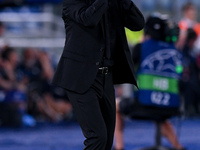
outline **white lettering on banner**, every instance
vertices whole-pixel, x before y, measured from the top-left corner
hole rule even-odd
[[[168,106],[170,103],[169,99],[170,101],[170,94],[166,93],[156,92],[152,92],[151,95],[151,102],[158,105],[163,105]]]
[[[163,90],[167,90],[169,87],[169,83],[168,79],[154,78],[153,83],[153,87]]]

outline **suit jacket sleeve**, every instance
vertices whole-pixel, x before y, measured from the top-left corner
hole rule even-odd
[[[96,26],[100,20],[104,12],[106,11],[107,7],[107,0],[96,0],[91,4],[87,4],[86,2],[79,0],[63,0],[63,18],[71,19],[72,20],[85,26]]]
[[[141,12],[134,3],[130,0],[119,0],[121,4],[120,6],[123,8],[121,8],[122,12],[122,18],[124,22],[124,26],[133,31],[138,31],[143,29],[145,24],[145,21],[142,13]]]

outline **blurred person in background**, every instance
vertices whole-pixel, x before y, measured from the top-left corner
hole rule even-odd
[[[26,86],[27,80],[26,78],[21,78],[19,74],[18,73],[17,67],[19,62],[17,53],[16,52],[13,48],[7,47],[1,52],[1,59],[2,59],[0,71],[0,86],[2,106],[1,113],[2,118],[3,116],[2,123],[3,125],[16,126],[20,126],[24,124],[28,126],[28,122],[26,122],[25,117],[28,117],[26,112],[27,108],[26,102],[27,98],[26,92],[27,90]]]
[[[187,2],[183,7],[182,10],[183,14],[183,18],[179,21],[180,35],[179,39],[177,43],[177,49],[178,47],[181,51],[182,50],[185,44],[186,40],[187,33],[187,29],[192,28],[196,33],[199,38],[200,36],[200,23],[197,22],[197,9],[195,5],[191,2]],[[200,47],[200,46],[196,45],[196,49],[199,49]],[[200,44],[200,43],[196,43],[196,44]],[[200,50],[195,50],[198,51]]]
[[[134,31],[140,31],[144,26],[144,19],[142,14],[140,11],[131,0],[87,0],[83,1],[65,0],[63,2],[63,19],[65,24],[66,34],[66,40],[64,49],[60,60],[52,83],[65,89],[68,97],[73,107],[76,117],[76,118],[80,125],[83,133],[86,139],[84,140],[85,150],[111,150],[113,142],[115,123],[115,116],[116,112],[114,88],[113,84],[130,83],[137,85],[134,75],[133,65],[129,48],[127,42],[124,27],[126,27]]]
[[[144,57],[144,53],[152,56],[154,52],[161,51],[166,49],[168,50],[177,51],[174,44],[176,41],[177,37],[175,35],[173,41],[169,40],[171,39],[166,38],[169,31],[168,29],[169,29],[167,22],[167,18],[163,15],[155,13],[147,19],[146,24],[144,30],[144,40],[143,42],[138,44],[133,48],[132,57],[134,63],[137,69],[138,68],[139,69],[141,65],[142,57]],[[117,103],[116,108],[117,112],[116,117],[115,141],[114,150],[124,150],[125,146],[124,141],[124,118],[123,114],[130,117],[131,111],[134,111],[134,107],[138,107],[133,105],[133,103],[138,100],[131,100],[131,103],[128,101],[121,99],[120,92],[122,90],[118,90],[119,92],[119,97],[117,97]],[[161,125],[161,131],[162,135],[166,137],[166,138],[170,143],[174,149],[175,150],[185,150],[179,141],[174,130],[174,128],[170,121],[171,120],[165,120]],[[151,67],[153,68],[157,68],[157,62],[160,60],[155,60],[155,62],[151,62]],[[178,29],[174,28],[174,34],[178,35]],[[134,95],[136,96],[134,99],[138,99],[136,91]],[[150,46],[152,50],[151,53],[149,52]],[[159,70],[156,70],[158,74],[159,74]],[[165,59],[161,63],[165,64],[164,63]],[[165,54],[167,59],[167,54]],[[173,61],[178,61],[174,59]],[[160,68],[161,70],[165,68]],[[172,65],[174,64],[171,61]],[[139,83],[142,82],[141,80]]]
[[[200,69],[198,66],[198,57],[194,56],[193,54],[193,50],[194,44],[197,38],[197,35],[195,31],[191,28],[190,27],[187,31],[186,39],[184,44],[182,52],[183,52],[183,74],[179,84],[180,84],[180,90],[185,102],[185,110],[186,116],[192,116],[196,115],[200,113],[200,108],[199,110],[200,104],[200,91],[199,93],[200,85],[200,76],[199,78],[200,73]]]
[[[23,54],[23,58],[21,63],[19,67],[21,71],[21,75],[22,74],[28,78],[28,86],[27,84],[28,90],[28,112],[32,115],[38,120],[44,119],[45,120],[49,120],[55,122],[61,121],[64,119],[68,119],[69,115],[71,115],[72,111],[71,105],[67,99],[65,95],[65,91],[62,89],[58,87],[52,86],[50,83],[51,80],[54,72],[51,60],[49,56],[44,50],[28,48],[24,50]]]

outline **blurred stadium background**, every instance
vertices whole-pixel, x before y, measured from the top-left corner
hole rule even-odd
[[[22,49],[29,47],[43,49],[51,55],[55,63],[58,61],[64,45],[65,32],[64,31],[64,25],[61,17],[62,9],[62,0],[0,0],[0,21],[5,24],[5,30],[6,30],[0,39],[0,43],[4,43],[16,49],[20,53]],[[77,150],[82,148],[82,144],[81,142],[83,138],[80,130],[76,123],[70,123],[67,125],[52,126],[45,125],[42,127],[40,126],[35,129],[21,129],[17,130],[3,129],[0,130],[0,150],[67,150]],[[153,12],[159,12],[167,14],[176,22],[180,21],[181,15],[181,9],[184,3],[188,1],[188,0],[133,0],[138,6],[146,17]],[[125,140],[127,145],[126,149],[132,149],[137,147],[148,146],[153,143],[152,135],[145,136],[146,141],[143,140],[138,143],[135,142],[141,134],[146,134],[147,131],[154,132],[153,126],[148,123],[137,123],[129,122],[125,132]],[[181,142],[190,148],[189,150],[200,150],[199,140],[200,141],[199,130],[199,117],[198,118],[186,120],[183,125],[184,130],[182,135]],[[134,34],[127,30],[127,34],[130,45],[133,45],[141,40],[142,31]],[[200,7],[200,0],[190,0],[190,1],[194,3],[199,11]],[[197,19],[200,20],[200,14],[198,13]],[[133,125],[137,128],[132,128]],[[142,132],[141,133],[142,127],[144,127]]]

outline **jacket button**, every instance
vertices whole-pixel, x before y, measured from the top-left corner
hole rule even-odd
[[[100,63],[98,62],[96,62],[97,67]]]

